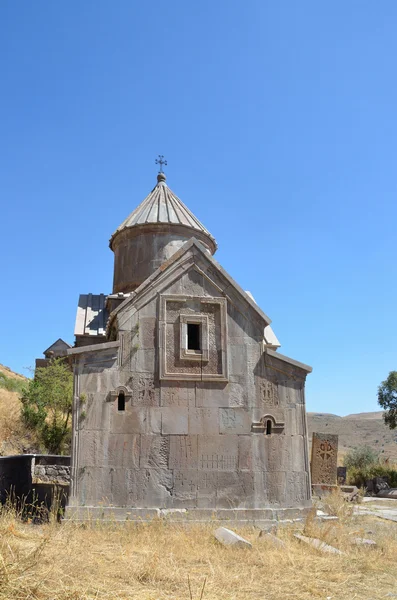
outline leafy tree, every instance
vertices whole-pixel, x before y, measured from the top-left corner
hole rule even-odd
[[[73,376],[67,364],[63,359],[58,358],[50,361],[48,367],[41,367],[36,369],[34,378],[28,382],[26,389],[21,398],[22,404],[21,416],[26,425],[35,431],[48,452],[61,455],[68,447],[70,443],[73,394]]]
[[[384,421],[391,429],[395,429],[397,426],[397,371],[391,371],[386,380],[381,383],[378,389],[378,403],[385,410],[384,417]]]
[[[345,455],[344,460],[344,466],[346,466],[348,470],[351,469],[364,469],[379,462],[379,454],[369,446],[361,446],[351,450]]]

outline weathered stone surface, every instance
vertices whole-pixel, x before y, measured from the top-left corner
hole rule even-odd
[[[171,434],[178,435],[188,434],[189,432],[188,409],[183,407],[164,407],[161,409],[162,417],[162,427],[161,425],[163,435]]]
[[[232,471],[236,471],[238,462],[238,435],[200,435],[198,438],[198,466],[200,470]]]
[[[336,548],[327,544],[324,542],[316,538],[307,537],[299,534],[294,534],[294,537],[300,541],[311,546],[316,549],[324,553],[328,553],[342,555],[343,552]]]
[[[311,474],[312,484],[336,484],[337,475],[338,435],[317,433],[313,433],[312,444]]]
[[[196,391],[196,384],[193,382],[181,382],[177,381],[173,382],[162,381],[161,384],[161,405],[167,407],[167,406],[174,407],[195,407]]]
[[[169,468],[172,469],[182,470],[189,469],[198,469],[198,435],[171,435],[170,440]]]
[[[351,542],[353,545],[360,546],[372,547],[373,548],[377,546],[376,542],[374,540],[363,538],[356,537],[351,539]]]
[[[251,429],[252,417],[247,409],[243,408],[219,408],[219,414],[220,434],[227,434],[234,433],[241,434],[246,434],[250,433]]]
[[[223,527],[221,527],[214,531],[214,535],[218,542],[225,546],[231,546],[252,549],[252,544],[231,530]]]
[[[219,434],[219,413],[217,408],[189,408],[188,412],[189,428],[189,434],[198,434],[202,435],[207,434]]]
[[[191,239],[181,248],[187,232],[195,233],[189,225],[178,223],[151,223],[148,211],[143,222],[117,232],[111,241],[116,255],[115,292],[106,304],[110,314],[106,336],[115,341],[69,350],[74,363],[75,385],[71,503],[76,506],[107,507],[103,512],[110,515],[112,504],[119,515],[140,509],[194,513],[196,519],[210,518],[213,513],[224,519],[270,520],[284,511],[304,511],[310,505],[309,468],[304,400],[304,384],[309,368],[270,350],[265,332],[270,320],[251,299],[210,256],[200,243]],[[197,341],[189,338],[192,323],[199,327]],[[201,242],[208,238],[208,234],[198,229]]]

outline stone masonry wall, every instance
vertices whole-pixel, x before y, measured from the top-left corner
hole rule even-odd
[[[225,509],[229,508],[306,507],[310,505],[310,485],[304,393],[306,371],[262,350],[264,322],[215,271],[205,274],[195,268],[197,258],[193,257],[180,276],[164,285],[153,286],[119,315],[119,342],[107,349],[90,351],[76,356],[72,489],[71,506],[111,505],[118,507],[204,508]],[[227,369],[222,371],[223,381],[203,381],[200,376],[188,381],[182,369],[179,379],[160,377],[159,364],[162,354],[173,351],[161,338],[160,306],[163,289],[167,295],[226,300],[226,338],[216,328],[211,336],[212,351],[227,354]],[[125,400],[125,410],[118,410],[118,395],[121,391]],[[200,310],[200,302],[189,305],[191,311]],[[195,362],[190,373],[201,373]],[[173,323],[178,321],[178,315],[173,315]],[[176,341],[175,353],[181,351]],[[213,372],[218,376],[220,367]]]

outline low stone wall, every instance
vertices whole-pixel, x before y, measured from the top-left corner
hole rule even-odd
[[[34,483],[46,483],[69,486],[70,482],[70,456],[57,456],[35,455],[32,462],[32,475]]]
[[[70,456],[59,456],[30,454],[23,455],[0,457],[0,503],[5,504],[9,498],[25,509],[31,511],[35,508],[45,507],[50,510],[55,499],[61,509],[65,508],[69,493],[70,471]]]

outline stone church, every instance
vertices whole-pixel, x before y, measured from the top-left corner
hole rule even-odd
[[[114,232],[109,245],[114,254],[113,290],[111,294],[84,294],[80,296],[75,327],[75,348],[66,350],[73,364],[75,381],[72,447],[72,482],[67,514],[83,518],[85,514],[120,519],[147,518],[156,514],[180,515],[199,520],[210,518],[252,520],[280,518],[306,512],[311,504],[311,496],[304,389],[306,376],[312,368],[278,353],[279,343],[270,325],[270,319],[258,306],[249,292],[245,292],[213,258],[217,245],[216,240],[167,185],[165,174],[160,171],[155,188]]]

